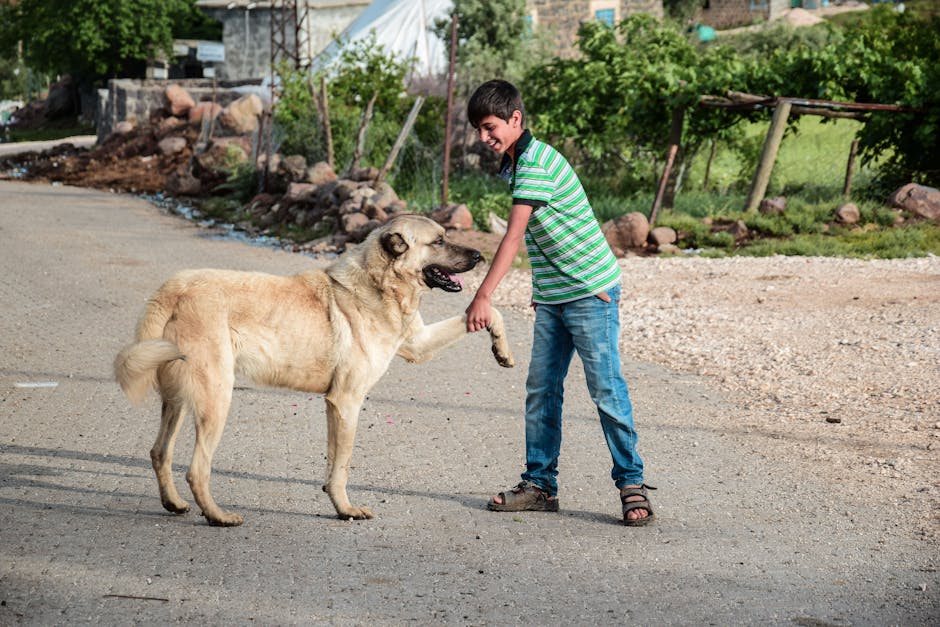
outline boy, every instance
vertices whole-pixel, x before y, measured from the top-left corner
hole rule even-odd
[[[646,525],[655,518],[643,478],[643,463],[636,451],[631,402],[621,370],[619,352],[619,322],[620,268],[596,220],[579,180],[565,158],[552,147],[533,138],[525,126],[524,107],[519,90],[507,81],[492,80],[478,87],[468,102],[468,118],[482,140],[503,157],[501,173],[510,183],[512,201],[507,228],[487,274],[466,311],[468,331],[473,332],[488,328],[491,296],[512,263],[524,238],[532,268],[533,306],[536,310],[530,367],[526,384],[526,469],[518,486],[494,496],[487,505],[492,511],[558,511],[557,463],[560,450],[563,385],[574,350],[581,356],[591,397],[597,406],[604,434],[613,459],[612,478],[620,492],[623,521],[628,526]]]

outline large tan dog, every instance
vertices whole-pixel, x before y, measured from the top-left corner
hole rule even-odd
[[[422,362],[466,335],[464,316],[457,316],[425,326],[418,310],[422,295],[435,286],[454,293],[462,288],[454,274],[472,269],[482,258],[478,251],[447,242],[443,227],[422,216],[399,216],[372,232],[365,242],[345,254],[327,270],[312,270],[288,277],[219,270],[185,270],[167,281],[150,300],[137,329],[136,342],[120,351],[114,365],[117,381],[131,400],[138,403],[153,386],[162,396],[162,420],[151,455],[164,508],[174,513],[185,513],[190,507],[179,495],[171,476],[173,448],[183,416],[190,411],[194,415],[196,443],[187,478],[195,500],[210,523],[229,526],[243,523],[242,516],[219,509],[209,491],[211,462],[229,411],[236,372],[260,384],[325,394],[328,429],[327,479],[324,486],[340,518],[372,518],[370,509],[351,505],[346,492],[349,466],[360,409],[367,393],[385,372],[396,354],[411,362]],[[493,352],[499,364],[508,368],[514,364],[501,317],[494,309],[490,331]]]

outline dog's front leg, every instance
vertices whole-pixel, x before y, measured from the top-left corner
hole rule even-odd
[[[348,481],[349,466],[356,432],[361,402],[353,402],[328,397],[326,401],[328,436],[327,479],[323,489],[329,496],[336,510],[338,517],[344,519],[371,519],[374,515],[369,508],[353,506],[349,500],[346,489]]]
[[[421,363],[431,358],[441,350],[455,343],[467,335],[466,326],[466,315],[453,317],[425,326],[420,317],[416,316],[411,335],[399,348],[398,354],[411,363]],[[488,328],[491,338],[493,354],[500,366],[507,367],[514,367],[514,359],[506,335],[503,318],[497,309],[491,308],[491,323]]]

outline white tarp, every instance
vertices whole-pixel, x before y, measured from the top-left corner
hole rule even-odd
[[[448,19],[452,0],[375,0],[339,35],[338,40],[344,45],[368,38],[374,31],[376,42],[400,59],[415,57],[414,74],[418,76],[445,75],[448,68],[448,57],[445,43],[434,34],[433,30],[436,19]],[[314,64],[320,68],[340,53],[341,47],[335,40],[315,58]]]

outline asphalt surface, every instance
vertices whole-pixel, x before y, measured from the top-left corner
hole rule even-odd
[[[353,503],[374,507],[376,520],[339,521],[321,488],[325,470],[325,423],[322,397],[240,384],[214,466],[213,493],[220,505],[246,515],[243,527],[211,528],[197,512],[177,517],[162,510],[148,456],[157,428],[159,405],[153,394],[142,407],[131,407],[111,378],[112,357],[130,339],[146,299],[170,274],[187,267],[217,267],[291,273],[323,262],[294,254],[208,237],[202,228],[132,197],[58,186],[0,181],[0,625],[146,624],[351,624],[936,625],[940,620],[940,580],[934,555],[878,504],[879,494],[848,493],[835,478],[805,472],[803,464],[773,456],[768,436],[736,420],[736,406],[694,377],[636,361],[623,364],[633,399],[658,521],[646,528],[619,525],[619,498],[609,478],[609,456],[577,362],[569,375],[560,481],[561,513],[504,514],[485,510],[488,496],[515,483],[523,464],[522,406],[531,333],[527,321],[506,316],[518,367],[508,371],[495,366],[485,334],[477,334],[427,364],[409,365],[399,358],[369,396],[361,416],[349,488]],[[435,293],[422,309],[428,321],[461,312],[471,296]],[[191,500],[183,477],[192,449],[191,423],[180,434],[175,465],[180,494]],[[702,416],[726,416],[727,429],[703,428]]]

